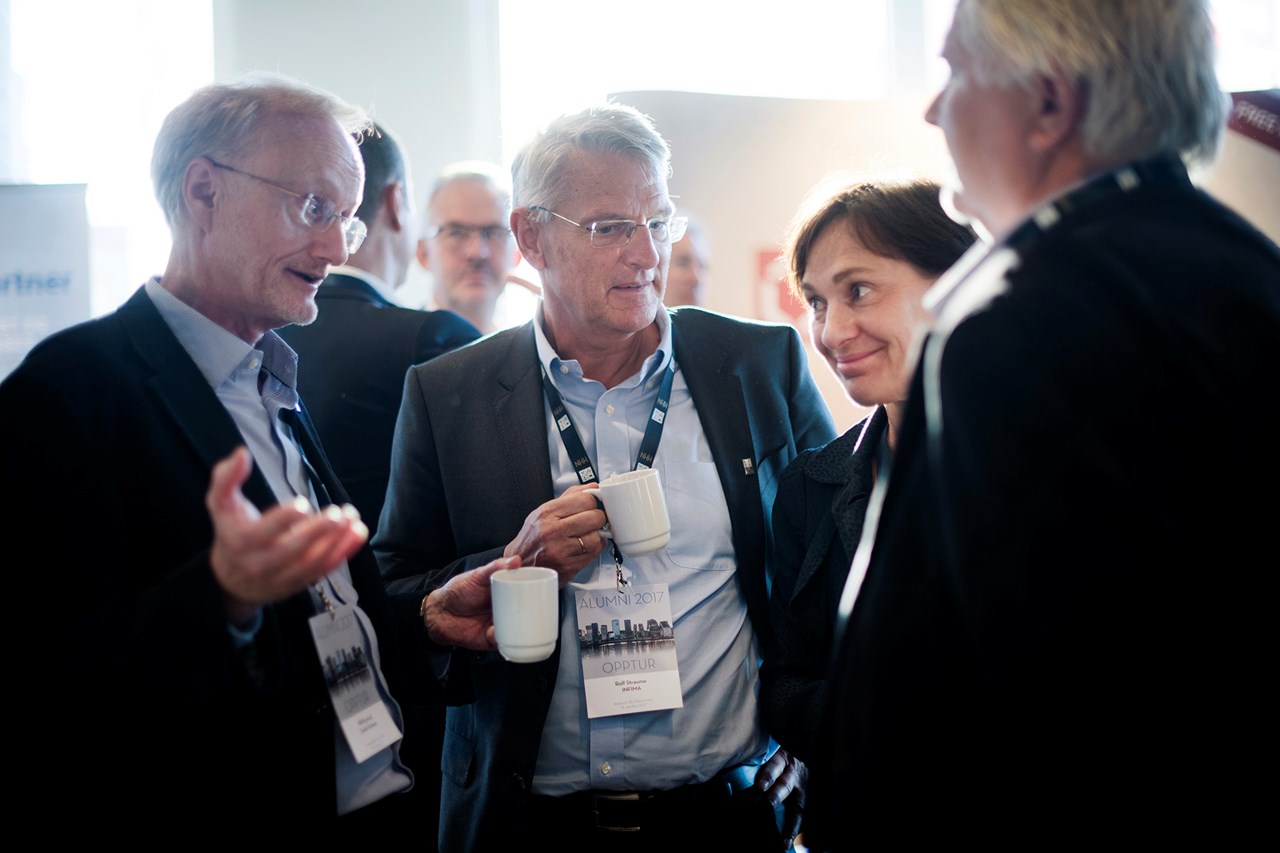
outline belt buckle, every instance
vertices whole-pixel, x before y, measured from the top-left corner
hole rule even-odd
[[[609,823],[609,806],[605,805],[605,822],[602,822],[601,809],[601,803],[627,803],[632,805],[621,807],[618,812],[629,808],[633,811],[647,798],[640,793],[632,792],[602,793],[592,792],[592,809],[596,827],[607,831],[618,832],[635,832],[640,830],[642,826],[635,826]]]

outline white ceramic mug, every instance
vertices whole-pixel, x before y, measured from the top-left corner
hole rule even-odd
[[[501,569],[492,574],[490,580],[493,619],[499,651],[506,660],[519,663],[537,662],[546,659],[554,650],[559,628],[559,587],[557,571],[544,567],[521,566],[514,569]]]
[[[607,539],[612,538],[624,556],[639,556],[655,552],[667,546],[670,539],[670,522],[659,472],[655,469],[642,468],[612,476],[599,484],[599,495],[609,522],[600,534]]]

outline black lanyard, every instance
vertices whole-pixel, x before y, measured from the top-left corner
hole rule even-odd
[[[580,483],[598,482],[598,476],[567,408],[543,365],[542,376],[544,392],[560,437],[569,455]],[[652,467],[663,431],[676,369],[676,364],[673,357],[666,371],[646,427],[633,470]],[[621,569],[623,558],[615,542],[611,539],[612,550],[617,569],[617,581],[619,586],[627,583],[622,577]]]

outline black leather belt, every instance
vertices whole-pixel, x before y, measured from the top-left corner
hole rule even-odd
[[[561,797],[534,797],[535,802],[555,808],[567,817],[589,818],[599,829],[617,832],[635,832],[658,823],[685,819],[686,813],[694,808],[700,811],[713,803],[726,803],[735,795],[752,787],[758,767],[744,765],[722,771],[706,781],[672,789],[655,791],[623,791],[593,790],[578,792]]]

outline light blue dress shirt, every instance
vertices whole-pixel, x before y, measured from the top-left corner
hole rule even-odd
[[[280,502],[291,501],[297,495],[307,496],[314,507],[318,502],[298,447],[278,414],[282,408],[294,408],[299,399],[296,390],[297,356],[274,331],[268,331],[255,348],[199,313],[164,289],[156,277],[146,282],[145,291],[235,421],[257,465]],[[344,814],[412,786],[413,775],[400,761],[398,743],[357,764],[334,715],[337,784],[337,814]],[[401,710],[391,695],[380,669],[377,637],[366,614],[358,606],[358,597],[345,562],[321,583],[326,594],[337,603],[353,604],[366,644],[366,655],[373,663],[379,692],[401,732],[404,726]],[[310,590],[316,613],[325,608],[317,590]],[[258,385],[260,371],[265,367],[267,374],[261,392]],[[232,636],[243,643],[245,635],[232,629]],[[249,631],[253,632],[261,624],[260,619]]]
[[[532,785],[534,794],[560,796],[585,789],[664,790],[706,780],[724,768],[764,762],[771,744],[760,724],[757,699],[760,653],[738,582],[728,509],[707,439],[682,373],[677,369],[664,429],[653,467],[659,470],[672,522],[671,542],[662,552],[624,559],[624,577],[634,584],[666,583],[669,587],[683,704],[681,708],[591,719],[587,715],[572,588],[565,587],[559,668]],[[563,399],[600,479],[632,469],[672,351],[670,317],[660,310],[661,343],[636,374],[612,389],[584,378],[579,362],[560,360],[537,321],[534,325],[539,358]],[[544,405],[555,495],[579,483],[568,453]],[[579,584],[615,584],[616,568],[607,546],[596,563],[583,569],[574,579]]]

